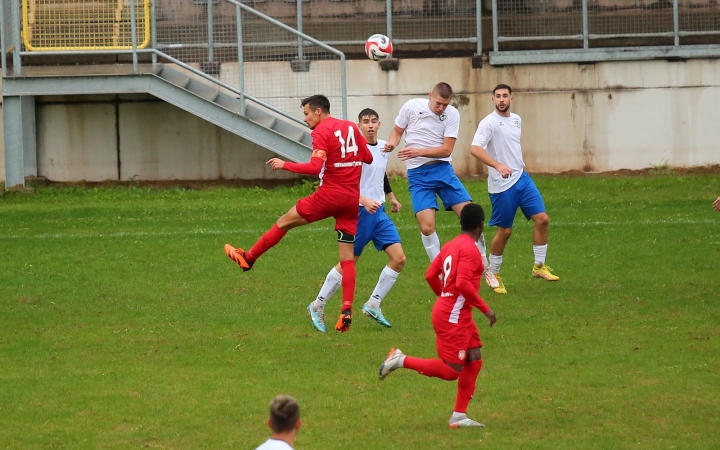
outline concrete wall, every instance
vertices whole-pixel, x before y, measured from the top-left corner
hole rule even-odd
[[[398,72],[383,72],[377,63],[362,60],[348,62],[349,115],[353,118],[361,108],[372,107],[379,112],[383,125],[378,136],[388,138],[397,111],[407,99],[426,95],[437,81],[448,81],[456,91],[455,103],[463,121],[453,157],[456,171],[465,176],[484,173],[485,169],[468,152],[478,121],[492,111],[491,89],[502,81],[516,89],[513,109],[524,118],[522,145],[529,172],[557,172],[570,170],[603,171],[646,168],[657,165],[690,166],[720,163],[720,120],[716,105],[720,104],[720,60],[616,62],[583,65],[565,64],[472,68],[470,58],[445,59],[401,60]],[[286,173],[273,173],[263,164],[273,153],[152,97],[95,96],[79,98],[38,98],[37,117],[39,175],[58,181],[205,179],[269,179],[293,177]],[[389,168],[396,173],[404,173],[404,164],[392,157]],[[277,69],[292,77],[288,63],[278,63]],[[0,179],[4,179],[4,154],[0,147]],[[262,98],[263,92],[250,92]],[[318,71],[323,65],[313,63]]]

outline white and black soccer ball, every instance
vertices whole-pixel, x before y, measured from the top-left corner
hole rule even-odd
[[[372,60],[377,61],[391,58],[393,53],[393,46],[391,40],[387,36],[380,34],[374,34],[368,38],[365,44],[365,51],[367,56]]]

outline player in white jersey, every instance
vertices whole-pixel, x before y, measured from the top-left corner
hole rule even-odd
[[[532,276],[550,281],[560,280],[545,263],[547,251],[549,217],[545,211],[544,203],[541,195],[531,178],[525,171],[520,142],[522,122],[518,115],[509,111],[513,99],[511,86],[500,84],[493,91],[492,99],[496,109],[480,122],[472,143],[471,152],[476,158],[488,166],[488,190],[492,206],[492,215],[488,225],[499,227],[490,245],[490,269],[496,276],[499,282],[499,287],[492,290],[502,294],[507,292],[499,273],[505,247],[512,233],[512,226],[517,209],[520,208],[527,219],[534,221],[533,240],[533,249],[535,261],[532,271]]]
[[[272,430],[272,437],[255,449],[257,450],[292,450],[296,435],[301,425],[299,414],[299,406],[297,402],[293,397],[286,395],[277,395],[270,404],[270,415],[268,424]]]
[[[399,112],[389,141],[385,147],[388,152],[396,149],[404,132],[406,147],[398,152],[398,157],[407,163],[407,173],[413,209],[420,228],[423,245],[431,261],[437,256],[441,247],[439,238],[436,232],[436,212],[438,208],[437,196],[441,197],[445,211],[453,210],[459,217],[464,206],[473,200],[454,172],[450,163],[452,154],[459,130],[460,118],[458,110],[450,104],[453,93],[452,88],[446,83],[441,82],[437,84],[427,98],[412,99],[405,103]],[[477,242],[484,266],[488,267],[484,235]],[[484,277],[491,288],[497,288],[499,284],[495,276],[487,269]]]
[[[397,229],[385,211],[385,197],[387,193],[392,205],[391,213],[399,211],[402,205],[395,198],[386,175],[387,162],[390,154],[385,151],[385,141],[378,139],[377,134],[380,124],[378,113],[368,108],[360,112],[358,118],[358,126],[368,143],[368,148],[373,156],[373,163],[363,164],[360,183],[359,216],[354,245],[355,262],[359,259],[365,247],[371,240],[378,251],[385,251],[389,259],[388,264],[383,268],[376,286],[369,299],[362,308],[363,314],[375,320],[381,325],[389,328],[391,325],[383,315],[380,304],[395,283],[406,261]],[[342,269],[338,263],[327,275],[324,283],[316,299],[308,305],[307,309],[314,327],[319,331],[325,332],[324,317],[324,308],[327,302],[342,284]]]

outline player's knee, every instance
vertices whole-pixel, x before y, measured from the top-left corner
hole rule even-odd
[[[506,241],[512,236],[513,230],[512,228],[498,228],[497,233],[498,236],[502,239]]]
[[[541,227],[547,227],[549,223],[549,216],[545,213],[541,213],[533,217],[536,219],[534,220],[535,224]]]
[[[403,254],[398,255],[400,256],[396,256],[392,258],[391,257],[391,261],[392,265],[400,269],[402,269],[403,268],[405,264],[407,259],[405,255]]]

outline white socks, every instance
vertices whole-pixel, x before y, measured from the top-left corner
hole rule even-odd
[[[485,240],[484,233],[481,233],[480,237],[476,242],[476,244],[480,252],[484,268],[487,270],[489,266],[488,260],[486,254],[486,244]]]
[[[427,236],[421,233],[422,242],[427,254],[432,262],[440,252],[440,240],[435,231],[431,235]]]
[[[315,311],[319,312],[323,311],[326,303],[335,293],[341,285],[342,279],[342,274],[339,273],[335,267],[333,267],[328,274],[322,287],[313,305]]]
[[[545,263],[547,251],[547,244],[543,245],[533,245],[533,251],[536,265],[542,265]]]
[[[375,309],[379,308],[381,302],[390,290],[396,281],[399,275],[399,272],[397,272],[387,266],[385,266],[381,273],[375,288],[370,298],[367,303],[369,307]]]
[[[494,274],[495,274],[499,273],[502,262],[503,257],[502,255],[498,256],[496,255],[490,254],[490,271]]]

